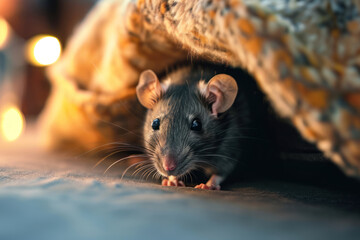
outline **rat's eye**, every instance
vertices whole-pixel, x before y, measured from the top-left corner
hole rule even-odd
[[[153,120],[152,125],[153,130],[159,130],[160,124],[160,119],[157,118]]]
[[[202,125],[200,120],[196,118],[192,121],[191,126],[191,130],[197,131],[201,131],[202,129]]]

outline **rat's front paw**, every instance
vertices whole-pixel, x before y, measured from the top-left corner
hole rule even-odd
[[[221,189],[220,185],[211,185],[209,186],[205,184],[201,183],[201,184],[195,186],[195,188],[201,189],[214,190],[219,190]]]
[[[162,186],[178,186],[185,187],[185,185],[183,181],[179,181],[175,176],[169,176],[169,177],[167,180],[166,178],[162,180]]]
[[[221,189],[220,184],[224,178],[220,176],[213,174],[206,184],[203,184],[203,183],[196,186],[194,187],[200,189],[215,190],[219,190]]]

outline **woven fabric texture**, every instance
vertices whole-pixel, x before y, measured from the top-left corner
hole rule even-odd
[[[311,141],[347,174],[356,177],[360,176],[360,2],[355,0],[216,0],[182,1],[168,0],[106,0],[98,3],[74,33],[61,60],[49,69],[48,73],[53,85],[53,92],[42,117],[44,140],[49,147],[76,145],[88,150],[99,144],[119,139],[120,133],[103,121],[114,122],[118,125],[125,124],[127,130],[135,131],[141,128],[141,122],[126,110],[137,107],[134,90],[140,73],[146,69],[152,69],[156,72],[160,72],[177,62],[199,58],[247,69],[254,77],[278,113],[291,121],[306,140]],[[136,142],[139,138],[137,134],[129,134],[123,138],[130,142]]]

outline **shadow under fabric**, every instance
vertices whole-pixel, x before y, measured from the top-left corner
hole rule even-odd
[[[111,0],[99,2],[88,15],[72,37],[60,61],[47,70],[53,87],[51,95],[41,118],[44,145],[51,149],[74,147],[87,150],[120,138],[129,143],[139,142],[139,135],[130,134],[100,120],[110,121],[138,133],[142,123],[136,114],[129,114],[129,110],[143,111],[137,103],[135,89],[140,73],[147,68],[159,73],[164,71],[167,67],[195,56],[214,62],[219,62],[246,69],[252,75],[279,115],[289,120],[307,141],[312,142],[349,176],[360,177],[360,3],[355,0],[344,1],[340,0],[329,1],[243,0],[214,1],[208,0],[191,1],[137,0]]]

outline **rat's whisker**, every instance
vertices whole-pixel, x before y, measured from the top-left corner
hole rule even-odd
[[[135,158],[146,158],[147,156],[139,154],[140,155],[131,155],[120,159],[111,164],[104,172],[104,174],[112,167],[116,164],[117,164],[123,161]]]
[[[161,178],[161,174],[159,174],[157,170],[156,169],[156,168],[153,169],[155,170],[154,173],[155,171],[154,176],[155,180],[160,180]]]
[[[190,180],[191,183],[193,183],[193,181],[192,172],[189,172]]]
[[[129,151],[124,149],[120,149],[118,150],[113,152],[104,157],[97,162],[92,168],[93,169],[95,169],[97,166],[110,157],[122,152],[126,152]]]
[[[150,170],[148,174],[146,176],[146,180],[148,180],[149,176],[155,171],[157,170],[153,168],[148,169]]]
[[[103,144],[85,152],[75,157],[79,158],[84,156],[93,152],[95,153],[103,151],[107,151],[112,149],[116,150],[121,149],[128,149],[129,151],[133,150],[134,151],[138,151],[143,152],[147,149],[145,147],[134,145],[128,143],[118,142],[112,142],[104,144]],[[104,148],[110,146],[115,146],[111,148]]]
[[[196,164],[200,165],[198,164],[204,164],[211,167],[216,168],[216,167],[217,166],[212,163],[207,161],[197,159],[195,160],[195,164]]]
[[[120,179],[121,181],[124,177],[127,171],[131,169],[133,167],[139,165],[137,164],[142,164],[142,162],[139,162],[135,163],[126,168],[122,174]]]
[[[142,171],[146,169],[150,166],[152,166],[152,162],[150,161],[144,161],[146,162],[142,165],[132,173],[132,176],[136,176],[138,174]]]
[[[215,150],[219,148],[216,146],[211,146],[213,147],[202,148],[197,152],[206,152],[210,150]]]
[[[143,180],[145,179],[145,175],[150,172],[148,171],[151,171],[151,167],[149,167],[143,171],[140,179]]]
[[[206,154],[201,156],[208,157],[216,157],[221,158],[226,161],[230,162],[234,162],[235,160],[235,163],[237,159],[224,155],[220,154]]]

